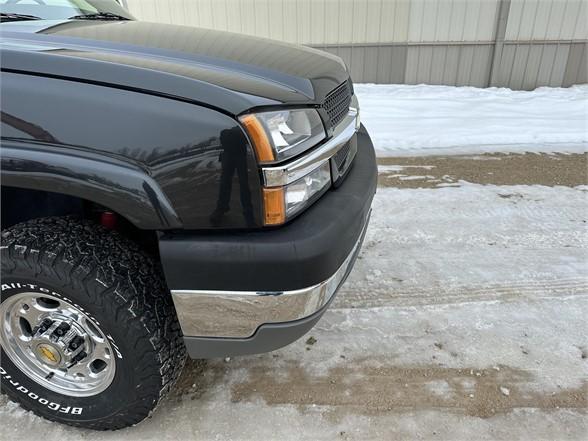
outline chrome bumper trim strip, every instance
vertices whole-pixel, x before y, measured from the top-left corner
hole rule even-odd
[[[228,291],[172,290],[172,296],[184,336],[247,338],[254,334],[258,327],[264,324],[286,322],[304,318],[319,310],[328,303],[346,279],[355,261],[367,229],[370,215],[368,214],[361,234],[353,249],[339,268],[330,278],[316,285],[303,289],[292,291],[274,292]]]

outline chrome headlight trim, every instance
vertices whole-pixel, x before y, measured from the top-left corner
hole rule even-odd
[[[265,187],[274,187],[285,186],[298,180],[310,173],[332,157],[350,140],[357,131],[359,127],[359,114],[357,98],[353,95],[351,106],[344,120],[336,127],[332,138],[315,150],[310,152],[302,157],[285,165],[277,166],[270,166],[262,168],[262,173]]]

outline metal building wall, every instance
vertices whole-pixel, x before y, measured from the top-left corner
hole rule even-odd
[[[588,0],[122,0],[139,19],[232,31],[313,46],[340,55],[349,65],[355,82],[467,85],[485,87],[489,85],[510,87],[514,89],[532,89],[542,85],[561,86],[588,82],[587,65],[588,47]]]

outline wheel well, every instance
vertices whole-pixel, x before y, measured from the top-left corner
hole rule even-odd
[[[82,198],[54,192],[28,189],[6,186],[1,186],[1,226],[2,230],[19,223],[38,218],[57,216],[66,216],[70,215],[86,219],[92,220],[116,231],[134,241],[151,254],[157,254],[159,250],[156,231],[142,230],[136,227],[124,217],[110,209],[94,202]],[[109,219],[105,224],[105,213]]]

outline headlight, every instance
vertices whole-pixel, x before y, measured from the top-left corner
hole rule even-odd
[[[325,161],[324,163],[302,178],[284,187],[268,188],[263,188],[264,200],[264,225],[278,225],[285,222],[305,207],[312,203],[318,198],[330,187],[331,181],[330,161]]]
[[[331,182],[330,164],[328,160],[324,164],[306,176],[295,182],[285,187],[285,208],[287,217],[296,213],[306,205],[314,201],[327,189]]]
[[[293,109],[251,114],[245,115],[239,118],[251,139],[260,163],[269,163],[283,160],[296,155],[312,147],[324,139],[326,135],[321,118],[315,109]]]

